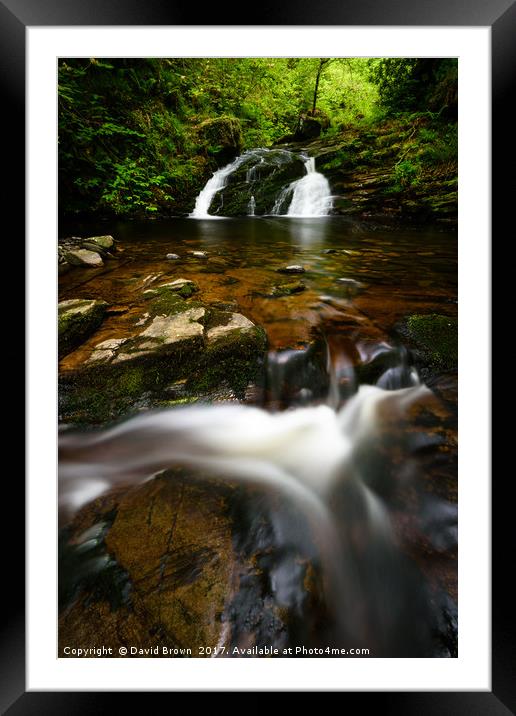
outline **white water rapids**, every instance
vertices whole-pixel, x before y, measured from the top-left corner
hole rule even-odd
[[[354,451],[370,439],[380,427],[378,415],[382,406],[389,405],[392,420],[402,417],[409,405],[431,392],[424,386],[389,391],[373,386],[364,386],[337,412],[326,404],[274,413],[252,406],[228,404],[179,408],[149,412],[104,431],[79,434],[66,432],[60,436],[60,506],[67,512],[73,512],[117,482],[139,482],[165,469],[178,464],[201,468],[218,475],[222,473],[233,479],[262,483],[291,493],[306,505],[318,505],[320,510],[334,481],[352,467]]]

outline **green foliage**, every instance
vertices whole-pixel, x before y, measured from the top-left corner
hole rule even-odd
[[[322,135],[338,137],[344,131],[359,129],[361,137],[327,165],[375,163],[379,145],[373,130],[378,121],[401,112],[411,113],[410,124],[396,138],[402,145],[393,175],[394,187],[414,186],[419,176],[417,167],[452,160],[456,154],[456,127],[443,135],[450,108],[456,107],[456,60],[336,58],[247,58],[157,58],[61,59],[58,65],[59,137],[59,186],[60,208],[63,213],[92,212],[122,216],[170,215],[190,211],[194,197],[217,166],[230,160],[232,151],[270,145],[295,131],[300,114],[312,109],[317,78],[317,111],[329,121]],[[222,130],[223,124],[230,128],[229,139]],[[212,134],[206,128],[218,128]]]
[[[377,86],[381,104],[388,113],[394,115],[404,112],[417,110],[446,111],[449,118],[457,118],[457,91],[458,65],[456,59],[420,58],[381,58],[369,60],[369,78]]]
[[[409,160],[405,160],[395,165],[393,173],[395,187],[399,190],[417,186],[419,184],[421,169],[420,165]]]

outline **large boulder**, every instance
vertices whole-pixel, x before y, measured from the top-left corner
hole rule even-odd
[[[261,379],[266,347],[265,332],[241,314],[212,307],[196,301],[184,299],[167,285],[148,291],[141,313],[135,315],[126,334],[106,337],[98,343],[91,342],[90,351],[83,350],[80,364],[62,365],[60,380],[61,416],[63,420],[79,423],[100,423],[142,407],[142,399],[147,406],[160,406],[208,395],[221,390],[236,399],[243,398],[248,385]]]
[[[321,112],[317,112],[314,114],[302,114],[299,118],[295,134],[295,141],[308,140],[312,140],[319,137],[323,129],[326,129],[329,125],[329,121],[326,115]]]
[[[222,165],[230,161],[241,153],[243,144],[243,140],[240,122],[237,118],[225,115],[223,116],[206,120],[196,127],[200,138],[206,146],[209,154],[213,155],[217,162]]]
[[[310,644],[322,638],[326,614],[321,598],[317,568],[302,548],[291,543],[278,544],[279,537],[271,524],[271,503],[258,489],[238,487],[232,482],[203,479],[174,468],[135,488],[120,488],[85,506],[61,532],[59,582],[59,656],[75,656],[71,649],[101,644],[112,652],[106,656],[120,657],[124,647],[137,649],[128,656],[177,657],[211,657],[218,646],[218,656],[244,656],[243,648],[283,648],[294,643]],[[274,507],[287,520],[292,520],[296,511],[277,496]]]
[[[99,327],[103,319],[108,304],[104,301],[83,299],[71,299],[58,303],[58,348],[59,358],[61,358],[76,348]]]

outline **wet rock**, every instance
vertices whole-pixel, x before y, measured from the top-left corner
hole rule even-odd
[[[106,310],[106,314],[109,315],[121,315],[127,313],[130,309],[131,308],[127,305],[110,305]]]
[[[144,291],[144,296],[147,298],[151,298],[169,291],[185,298],[188,298],[200,289],[194,281],[189,279],[180,278],[173,281],[155,287],[155,288]]]
[[[294,281],[296,282],[291,282],[277,285],[272,287],[271,291],[266,295],[272,298],[283,297],[288,296],[302,292],[306,289],[305,284],[300,281]]]
[[[263,370],[266,342],[265,332],[241,314],[217,309],[198,302],[187,301],[172,291],[166,290],[146,300],[145,311],[134,318],[129,335],[115,335],[93,347],[92,353],[69,371],[64,365],[60,378],[60,411],[62,418],[70,422],[99,423],[142,407],[142,396],[146,396],[146,406],[160,404],[166,397],[167,386],[184,380],[186,398],[225,393],[241,400],[249,383],[258,381]]]
[[[278,538],[272,524],[272,511],[281,512],[286,522],[299,524],[299,516],[286,504],[266,500],[259,491],[216,479],[205,479],[174,468],[143,484],[132,488],[118,488],[86,505],[61,532],[59,580],[59,656],[65,656],[64,645],[74,648],[102,643],[118,658],[120,645],[139,648],[159,647],[152,657],[193,657],[213,655],[199,647],[225,647],[227,656],[241,656],[232,650],[240,648],[282,647],[298,643],[311,644],[323,638],[328,619],[320,598],[321,577],[302,545],[296,546],[295,535]],[[172,654],[164,652],[164,647],[178,650]]]
[[[95,236],[84,239],[83,244],[87,243],[91,245],[95,246],[99,249],[108,250],[112,249],[114,246],[114,238],[110,235],[105,235],[103,236]]]
[[[104,301],[83,299],[73,299],[60,302],[58,306],[58,345],[59,359],[71,352],[99,327],[103,319],[108,304]]]
[[[397,325],[396,329],[409,343],[413,350],[416,364],[426,371],[423,375],[425,379],[433,374],[456,370],[458,358],[458,323],[457,318],[439,314],[415,314],[408,317]]]
[[[362,283],[354,279],[348,278],[346,278],[342,277],[344,278],[339,278],[337,279],[338,283],[342,284],[350,288],[358,289],[364,286],[363,285]]]
[[[220,323],[207,330],[206,335],[209,344],[213,345],[222,339],[227,339],[233,332],[238,331],[240,335],[244,335],[254,332],[255,326],[251,321],[241,314],[237,313],[229,313],[227,323]]]
[[[80,249],[75,249],[67,251],[65,255],[65,259],[69,264],[79,266],[90,267],[95,268],[103,265],[103,260],[99,253],[86,249],[82,248]]]
[[[174,253],[169,253],[166,255],[166,259],[169,260],[179,260],[180,258],[180,256],[178,254]]]
[[[285,267],[277,269],[277,272],[281,273],[290,274],[305,273],[305,269],[302,266],[298,265],[290,265]]]
[[[173,656],[200,656],[199,647],[226,644],[230,631],[223,620],[225,602],[234,590],[234,572],[237,568],[232,541],[232,524],[227,514],[226,501],[230,489],[185,480],[182,475],[171,471],[167,475],[121,494],[99,499],[82,510],[67,530],[67,551],[75,556],[86,529],[102,522],[108,525],[96,550],[98,559],[105,555],[110,560],[85,578],[79,573],[74,590],[62,604],[59,625],[60,656],[64,645],[80,646],[84,643],[101,643],[114,650],[113,656],[119,656],[118,647],[129,644],[144,649],[158,644],[160,653],[151,656],[168,657],[161,647],[183,649]]]
[[[226,187],[215,195],[209,208],[210,214],[218,214],[226,216],[244,216],[249,214],[249,203],[252,195],[255,200],[255,215],[269,214],[273,209],[279,193],[293,181],[302,177],[306,172],[304,163],[300,157],[280,149],[272,150],[254,150],[249,155],[249,159],[230,175]]]
[[[208,257],[208,253],[204,251],[200,251],[194,250],[189,252],[190,255],[196,258],[200,258],[204,259]]]

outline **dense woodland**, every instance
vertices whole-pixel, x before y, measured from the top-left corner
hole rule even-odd
[[[168,216],[188,213],[196,195],[213,172],[243,150],[295,140],[300,117],[310,117],[320,125],[319,141],[339,149],[326,157],[326,168],[344,176],[358,169],[382,167],[382,192],[389,198],[400,196],[409,205],[426,179],[432,180],[432,196],[445,193],[448,216],[456,198],[457,152],[457,61],[453,59],[343,58],[217,58],[91,59],[62,59],[59,64],[59,203],[61,216],[91,215],[127,218]]]

